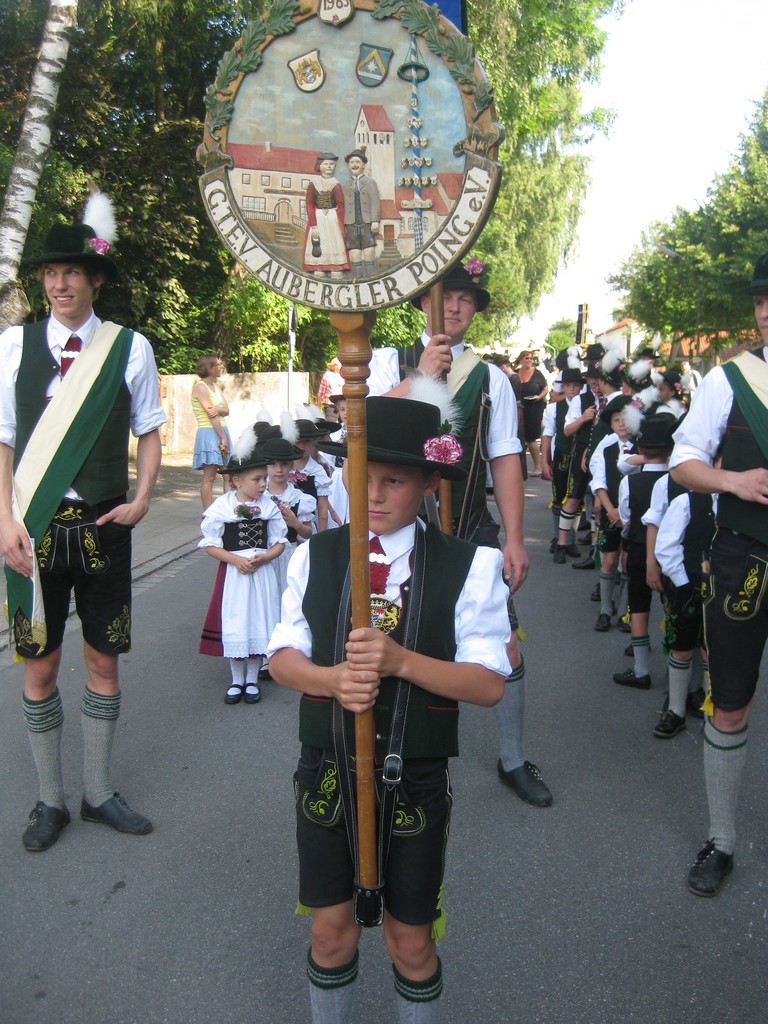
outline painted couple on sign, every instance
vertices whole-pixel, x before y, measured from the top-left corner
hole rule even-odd
[[[305,270],[323,276],[341,278],[345,270],[362,271],[366,264],[372,264],[376,256],[376,235],[380,225],[380,195],[375,180],[364,173],[367,163],[366,148],[362,146],[355,149],[344,158],[352,178],[341,185],[334,174],[339,157],[331,152],[323,152],[317,157],[316,168],[320,176],[318,181],[310,183],[306,191],[307,228],[303,264]]]

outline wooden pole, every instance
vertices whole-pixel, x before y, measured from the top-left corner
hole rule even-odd
[[[444,321],[443,282],[439,281],[431,286],[429,295],[430,301],[430,326],[432,334],[440,334],[444,332]],[[441,530],[447,534],[452,534],[452,496],[451,481],[441,478],[438,491],[439,503],[439,514]]]
[[[349,313],[332,312],[329,319],[339,338],[338,354],[345,383],[343,393],[347,401],[346,428],[347,432],[352,604],[352,628],[370,627],[370,586],[368,524],[367,438],[365,400],[368,393],[369,362],[371,357],[370,336],[376,317],[375,311]],[[356,768],[358,840],[358,882],[362,890],[376,889],[378,882],[375,788],[374,784],[375,728],[373,711],[366,711],[355,715]]]

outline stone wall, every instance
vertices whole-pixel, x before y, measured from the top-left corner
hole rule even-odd
[[[308,401],[310,378],[308,373],[294,373],[290,375],[290,393],[287,373],[246,373],[223,375],[219,382],[231,409],[227,422],[234,443],[244,428],[251,425],[259,412],[265,410],[270,413],[273,422],[278,422],[281,411]],[[167,422],[161,430],[164,453],[170,455],[192,455],[197,426],[191,404],[191,390],[200,378],[195,375],[160,376],[161,401],[167,416]]]

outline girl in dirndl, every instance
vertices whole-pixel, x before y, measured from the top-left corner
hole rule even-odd
[[[220,562],[219,569],[200,644],[200,653],[227,657],[230,663],[231,681],[225,695],[225,704],[256,703],[261,699],[258,677],[270,636],[279,618],[280,595],[272,562],[284,551],[287,530],[279,508],[265,495],[268,458],[256,443],[256,434],[250,427],[238,442],[225,470],[231,475],[233,489],[215,500],[203,514],[201,542],[197,545]]]

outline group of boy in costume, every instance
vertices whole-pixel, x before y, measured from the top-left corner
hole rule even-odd
[[[270,672],[279,683],[301,692],[299,732],[302,748],[295,779],[300,904],[313,918],[308,970],[314,1024],[349,1021],[357,973],[360,930],[352,902],[356,883],[352,722],[356,712],[374,710],[379,777],[379,869],[384,888],[384,936],[392,961],[399,1018],[403,1023],[438,1021],[443,976],[436,944],[443,931],[442,883],[451,802],[448,759],[457,755],[458,702],[495,706],[500,738],[499,777],[526,802],[543,808],[553,800],[536,767],[522,755],[524,668],[510,596],[529,573],[522,528],[523,491],[514,394],[504,373],[482,363],[464,344],[464,333],[491,298],[471,271],[456,266],[443,281],[445,327],[433,332],[427,296],[415,300],[428,316],[424,335],[410,350],[383,350],[372,362],[367,410],[368,514],[372,586],[372,625],[351,630],[347,610],[348,527],[317,533],[290,560],[280,622],[269,643]],[[82,623],[87,680],[82,703],[85,769],[81,818],[139,835],[153,827],[112,788],[108,766],[120,702],[118,655],[130,648],[130,530],[146,513],[161,461],[159,426],[164,422],[152,349],[141,334],[99,321],[92,309],[102,283],[117,276],[107,239],[88,213],[83,224],[55,226],[35,259],[52,311],[42,323],[6,329],[0,336],[0,537],[8,584],[8,610],[17,654],[24,662],[23,710],[41,790],[22,839],[30,853],[49,849],[70,821],[59,763],[63,712],[57,682],[71,591]],[[703,588],[712,694],[705,726],[705,765],[712,834],[690,871],[689,888],[698,895],[713,895],[733,866],[736,796],[744,762],[748,721],[768,626],[768,611],[762,602],[768,566],[768,381],[768,256],[758,262],[750,289],[765,347],[711,371],[699,387],[689,415],[677,431],[671,476],[689,490],[718,494],[718,527]],[[457,435],[449,434],[440,408],[411,396],[412,374],[446,380],[450,415],[463,421]],[[443,476],[453,481],[453,537],[419,518]],[[128,429],[139,438],[135,495],[128,500]],[[503,549],[484,494],[487,461],[504,533]],[[348,452],[345,440],[320,442],[320,449],[343,458]]]

